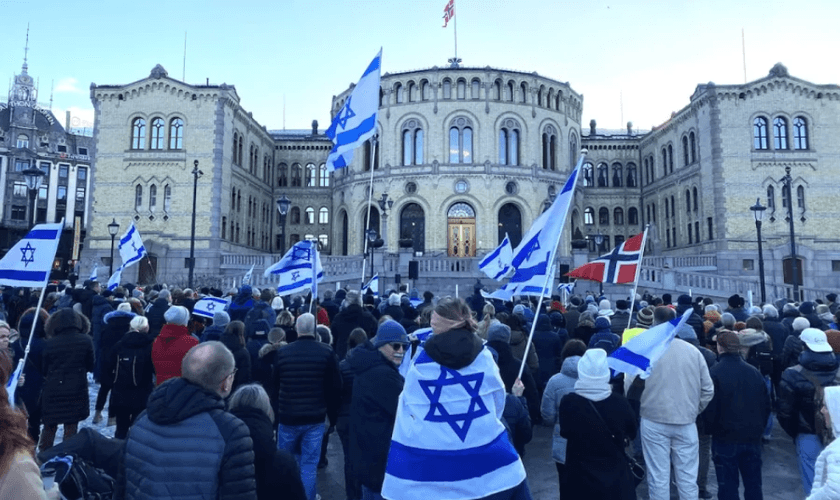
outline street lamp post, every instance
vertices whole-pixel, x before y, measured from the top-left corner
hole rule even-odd
[[[30,168],[23,171],[22,174],[24,176],[27,187],[30,200],[30,213],[29,220],[31,224],[33,228],[36,222],[35,210],[36,198],[44,176],[45,175],[42,170],[35,168]]]
[[[791,255],[791,265],[793,289],[794,300],[798,302],[799,298],[798,267],[795,240],[793,212],[793,200],[791,170],[790,166],[785,166],[786,175],[780,181],[784,183],[784,189],[787,189],[788,215]]]
[[[377,231],[373,229],[369,229],[365,232],[369,243],[368,244],[369,251],[370,267],[371,274],[370,275],[371,279],[375,275],[373,267],[373,261],[374,247],[373,243],[377,240],[378,236]]]
[[[280,216],[281,234],[281,255],[285,255],[286,243],[285,227],[286,223],[286,218],[288,211],[290,207],[290,201],[284,193],[276,202],[277,208]]]
[[[760,202],[760,198],[757,198],[756,204],[749,209],[753,211],[757,231],[758,249],[758,258],[760,283],[761,299],[762,303],[766,303],[766,297],[765,276],[762,245],[761,230],[763,214],[767,207],[762,206]]]
[[[115,218],[112,218],[112,222],[107,225],[109,233],[111,237],[110,259],[109,268],[109,277],[113,275],[114,244],[115,240],[115,236],[117,235],[120,226],[119,223],[116,223]]]
[[[197,182],[199,177],[203,175],[203,172],[198,168],[199,160],[194,160],[194,168],[191,173],[194,177],[194,187],[192,212],[191,231],[190,250],[189,265],[188,284],[189,288],[194,289],[193,284],[195,261],[194,253],[195,243],[196,210],[197,192]]]
[[[387,239],[387,222],[388,212],[392,207],[394,203],[394,199],[389,199],[388,193],[383,193],[380,199],[376,200],[379,206],[382,214],[381,235],[380,235],[383,239],[383,240]]]
[[[604,241],[604,236],[599,230],[594,237],[596,244],[596,249],[598,254],[600,255]],[[599,296],[603,296],[603,282],[599,280]]]

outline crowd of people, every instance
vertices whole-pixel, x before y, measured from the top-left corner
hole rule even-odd
[[[794,443],[803,491],[808,499],[840,499],[840,449],[834,438],[840,430],[840,311],[835,293],[815,302],[778,302],[748,307],[737,294],[721,305],[709,298],[638,295],[613,302],[592,294],[539,301],[526,297],[510,303],[484,297],[479,282],[467,300],[390,289],[381,299],[349,289],[324,292],[322,298],[281,296],[246,285],[227,292],[227,305],[208,318],[193,312],[203,297],[223,297],[222,290],[121,286],[111,292],[90,280],[77,288],[53,284],[42,291],[3,289],[0,338],[0,498],[45,498],[35,453],[52,449],[60,425],[65,443],[72,439],[91,412],[88,373],[99,384],[92,422],[116,426],[114,436],[122,444],[114,498],[317,499],[317,471],[326,466],[329,436],[337,434],[343,451],[345,499],[484,498],[496,500],[532,498],[523,461],[536,424],[553,427],[552,455],[561,499],[635,499],[638,483],[646,481],[651,500],[670,499],[672,481],[681,499],[736,498],[742,485],[745,499],[762,499],[762,450],[777,421]],[[685,314],[687,318],[644,379],[611,370],[607,357],[631,339]],[[30,345],[12,403],[6,385]],[[713,465],[717,487],[707,479]]]

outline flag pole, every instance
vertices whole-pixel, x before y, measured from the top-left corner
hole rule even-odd
[[[635,298],[637,293],[638,281],[641,267],[643,261],[646,242],[647,232],[650,224],[646,224],[641,244],[640,253],[639,263],[637,266],[635,275],[633,291],[631,295],[631,302],[628,321],[627,329],[630,328],[633,317],[633,312],[635,304]]]
[[[366,257],[368,252],[368,243],[367,231],[370,227],[370,220],[372,205],[372,200],[373,184],[375,165],[374,161],[375,157],[375,152],[378,140],[376,134],[371,137],[370,174],[369,190],[368,203],[368,207],[366,219],[365,232],[363,233],[364,247],[364,256]],[[361,281],[361,286],[364,288],[367,259],[363,258],[362,274]]]
[[[453,14],[454,30],[453,29],[454,35],[454,50],[455,62],[456,66],[458,63],[457,48],[457,15]],[[454,6],[454,1],[453,3],[453,8]]]
[[[310,308],[309,312],[312,313],[314,307],[314,303],[317,298],[317,266],[318,258],[317,241],[313,240],[309,240],[313,250],[315,258],[313,259],[312,266],[312,284],[310,288],[310,293],[311,297],[310,302]],[[317,327],[317,315],[315,315],[315,324]]]

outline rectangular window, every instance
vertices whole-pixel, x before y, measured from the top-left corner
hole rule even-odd
[[[57,147],[57,151],[61,153],[66,153],[67,151],[67,146],[65,145],[58,145]]]
[[[742,264],[742,269],[745,271],[753,271],[754,269],[754,260],[752,259],[743,259]]]
[[[76,199],[79,200],[84,200],[85,196],[85,188],[77,188],[76,191]]]
[[[832,260],[832,271],[835,272],[840,272],[840,260]]]
[[[48,186],[46,186],[42,185],[39,189],[39,193],[38,198],[40,200],[46,200],[48,197]]]
[[[23,197],[27,197],[28,193],[28,189],[26,183],[21,181],[15,181],[13,187],[13,196]]]
[[[44,173],[44,177],[42,179],[42,184],[46,183],[48,181],[50,170],[50,163],[48,162],[39,162],[39,169]]]
[[[693,243],[692,232],[692,227],[690,223],[687,225],[688,243],[689,245]]]
[[[87,168],[85,167],[79,167],[77,171],[77,180],[80,181],[86,181],[87,175]]]
[[[59,177],[60,179],[64,179],[68,178],[69,174],[69,165],[67,164],[60,164],[59,167]]]
[[[15,162],[14,172],[21,172],[29,168],[29,162],[24,160],[20,160],[16,159]]]
[[[26,220],[26,209],[25,205],[12,205],[11,212],[11,220],[18,220],[22,221]]]
[[[46,221],[47,209],[44,207],[38,207],[36,210],[36,222],[39,223],[45,223]]]
[[[701,238],[699,226],[699,221],[698,221],[694,223],[695,229],[694,233],[696,239],[696,243],[700,243],[701,242]]]
[[[57,200],[62,201],[66,201],[67,197],[67,187],[65,186],[58,186],[57,191]]]
[[[81,155],[88,155],[88,148],[84,147],[79,147],[78,150],[78,154]]]
[[[221,231],[221,238],[223,239],[227,238],[226,237],[227,217],[223,216],[222,218]]]

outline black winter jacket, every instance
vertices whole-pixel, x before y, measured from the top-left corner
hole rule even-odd
[[[248,407],[238,407],[230,410],[231,414],[238,418],[248,427],[254,448],[254,462],[258,500],[306,500],[306,496],[297,464],[293,456],[287,452],[277,449],[273,423],[265,413],[259,409]]]
[[[335,424],[341,400],[341,378],[338,366],[338,358],[330,346],[322,343],[310,336],[301,336],[294,342],[278,350],[273,370],[273,390],[271,395],[274,405],[277,422],[286,425],[305,425],[323,423],[325,416],[329,416],[330,424]]]
[[[156,299],[152,304],[146,314],[149,325],[149,333],[154,337],[158,336],[163,326],[166,322],[163,316],[170,306],[168,299]]]
[[[41,396],[42,410],[42,423],[47,424],[75,423],[86,419],[90,413],[87,373],[94,370],[94,349],[90,336],[75,328],[65,328],[57,331],[55,336],[47,341],[43,351],[41,372],[44,376]]]
[[[241,345],[238,336],[229,333],[222,335],[220,341],[230,350],[234,357],[236,370],[232,387],[231,392],[235,391],[238,387],[251,381],[251,357],[245,347]]]
[[[111,381],[113,385],[111,396],[111,402],[113,406],[136,408],[145,408],[147,400],[154,387],[154,367],[151,357],[153,339],[149,334],[136,331],[129,331],[111,350],[109,356],[103,360],[103,369],[111,373]],[[129,377],[117,373],[116,368],[121,357],[127,359],[132,359],[132,369]]]
[[[360,483],[376,492],[381,491],[400,394],[403,388],[404,381],[396,366],[385,358],[369,341],[353,350],[348,360],[354,373],[352,400],[350,410],[350,459],[353,465],[353,473]]]
[[[346,417],[350,417],[350,406],[352,401],[353,385],[355,375],[350,363],[356,349],[355,348],[348,351],[347,355],[339,364],[339,368],[342,380],[341,403],[338,413],[338,418]]]
[[[789,333],[786,327],[776,318],[765,317],[763,324],[763,330],[770,336],[772,343],[772,352],[775,358],[781,359],[781,357],[785,341]]]
[[[256,496],[253,443],[248,427],[240,420],[224,410],[224,400],[218,395],[179,377],[167,381],[156,388],[149,399],[147,410],[139,416],[129,431],[117,480],[117,498],[136,499],[164,498],[172,499],[216,498],[220,500],[253,500]]]
[[[106,314],[114,311],[114,308],[111,302],[101,295],[96,294],[91,297],[91,307],[92,305],[90,320],[92,333],[95,345],[99,344],[101,338],[101,334],[104,326],[104,318]]]
[[[705,345],[705,332],[702,318],[695,312],[692,312],[686,322],[694,331],[701,345]],[[676,308],[676,314],[677,318],[681,317],[687,309],[693,309],[691,305],[680,304]]]
[[[550,377],[559,372],[561,368],[561,354],[563,347],[563,342],[559,335],[551,329],[549,316],[541,315],[537,318],[537,322],[533,338],[533,342],[539,361],[539,370],[537,383],[540,388],[544,388]]]
[[[759,444],[771,410],[769,393],[767,391],[764,379],[758,370],[746,362],[739,353],[725,353],[720,355],[718,362],[709,370],[714,386],[714,397],[704,411],[705,431],[716,439],[722,441]]]
[[[499,367],[501,377],[505,386],[506,392],[510,393],[517,377],[521,361],[513,355],[510,345],[501,341],[491,341],[485,344],[497,353],[497,363]],[[537,424],[541,422],[540,405],[540,400],[537,385],[533,376],[528,366],[526,365],[522,374],[521,380],[525,388],[523,395],[526,399],[528,410],[532,423]]]
[[[124,336],[130,329],[130,321],[134,318],[135,314],[127,311],[113,311],[105,315],[104,319],[104,323],[99,341],[98,350],[95,354],[97,359],[101,360],[102,365],[100,369],[100,382],[107,384],[113,381],[113,370],[106,370],[106,360],[112,357],[112,349]]]
[[[353,304],[340,311],[331,322],[331,331],[334,341],[335,351],[339,359],[343,359],[346,355],[347,349],[347,341],[352,330],[359,327],[364,329],[369,339],[375,336],[378,326],[377,322],[373,315],[365,310],[359,305]]]
[[[779,386],[777,417],[781,426],[793,439],[799,434],[815,434],[815,413],[818,409],[814,406],[815,390],[814,384],[802,373],[806,372],[814,378],[823,386],[832,384],[838,370],[838,361],[833,353],[815,353],[806,349],[799,358],[799,365],[786,369],[782,374]]]

